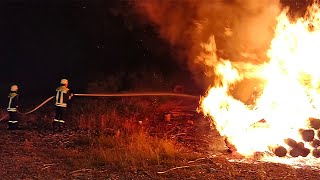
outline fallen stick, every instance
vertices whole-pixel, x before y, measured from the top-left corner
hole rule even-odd
[[[178,169],[188,168],[193,167],[198,167],[207,165],[209,164],[199,164],[201,165],[197,165],[185,166],[175,167],[165,171],[157,172],[159,174],[163,174],[168,172],[171,171]]]
[[[189,163],[193,163],[200,160],[204,160],[208,158],[206,157],[204,158],[199,158],[195,160],[187,162]]]
[[[84,172],[82,171],[89,172],[93,170],[85,168],[83,169],[81,169],[70,172],[70,174],[76,174],[80,172]]]

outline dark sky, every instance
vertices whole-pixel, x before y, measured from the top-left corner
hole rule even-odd
[[[160,36],[155,27],[140,20],[132,11],[133,0],[0,0],[0,96],[5,98],[11,84],[18,84],[20,88],[20,93],[29,98],[36,96],[47,96],[54,91],[61,78],[69,78],[70,86],[77,93],[85,93],[90,81],[101,80],[106,76],[121,72],[129,74],[132,72],[155,68],[167,75],[181,72],[184,76],[188,76],[187,68],[177,62],[172,54],[174,51]],[[301,8],[302,1],[290,1],[282,0],[283,4]]]
[[[177,68],[172,60],[166,43],[160,40],[156,31],[150,26],[145,25],[141,26],[135,26],[120,14],[116,12],[120,9],[124,10],[130,8],[127,1],[112,0],[3,0],[0,3],[0,80],[1,84],[0,94],[7,93],[11,84],[15,83],[20,86],[20,92],[28,95],[47,94],[54,90],[61,78],[68,78],[70,82],[70,86],[80,93],[85,91],[88,82],[94,80],[96,74],[110,74],[121,71],[124,72],[130,72],[143,66],[166,67],[170,64],[171,68],[165,68],[166,72]],[[158,52],[152,52],[149,46],[157,44]]]

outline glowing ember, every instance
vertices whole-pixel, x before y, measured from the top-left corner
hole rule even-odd
[[[227,137],[229,141],[236,147],[238,153],[247,156],[252,156],[256,152],[271,152],[264,154],[278,153],[287,157],[308,157],[304,159],[316,158],[312,154],[319,153],[319,148],[315,144],[319,138],[319,131],[319,127],[311,127],[310,123],[317,124],[320,117],[320,57],[319,53],[320,41],[320,8],[315,4],[310,6],[304,18],[300,18],[293,22],[290,21],[287,16],[287,10],[283,11],[278,17],[278,22],[272,42],[267,54],[270,61],[262,65],[255,65],[248,63],[237,63],[221,59],[216,61],[214,72],[217,78],[215,85],[209,90],[206,97],[201,100],[201,110],[207,115],[212,117],[213,121],[221,135]],[[237,84],[243,80],[255,78],[261,81],[250,98],[254,99],[249,105],[235,98],[232,93]],[[310,145],[314,140],[313,147]]]

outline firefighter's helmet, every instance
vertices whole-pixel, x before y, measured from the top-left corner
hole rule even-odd
[[[17,91],[18,90],[18,86],[16,85],[12,85],[10,89],[12,91]]]
[[[64,85],[68,84],[68,80],[66,79],[61,79],[60,83]]]

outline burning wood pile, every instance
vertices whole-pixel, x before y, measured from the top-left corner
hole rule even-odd
[[[284,140],[288,148],[284,148],[283,146],[279,146],[283,149],[286,149],[280,152],[276,151],[273,151],[277,156],[282,157],[286,155],[288,153],[284,153],[284,151],[287,151],[290,156],[293,157],[297,157],[299,156],[306,157],[310,154],[316,158],[320,157],[320,128],[320,119],[311,118],[309,119],[310,129],[300,129],[299,132],[301,139],[296,139],[296,140],[289,138],[288,138]]]
[[[201,101],[201,111],[210,118],[221,136],[226,137],[226,144],[230,151],[235,152],[245,157],[257,157],[265,161],[280,162],[298,161],[302,158],[305,164],[315,165],[320,157],[320,95],[319,50],[312,47],[319,47],[320,37],[320,7],[319,3],[309,6],[304,17],[292,20],[287,16],[289,12],[283,11],[277,18],[277,24],[274,30],[274,36],[266,53],[269,59],[262,64],[256,64],[248,62],[239,62],[232,60],[219,58],[215,59],[214,68],[215,82]],[[212,54],[216,55],[217,46],[213,38],[205,45],[213,50]],[[251,91],[260,92],[250,95]],[[249,94],[251,99],[247,101]]]
[[[320,119],[310,118],[309,119],[309,125],[310,129],[299,129],[299,132],[300,138],[295,139],[289,138],[284,139],[284,141],[285,145],[281,145],[271,146],[268,147],[271,152],[275,155],[279,157],[299,157],[299,156],[303,157],[312,156],[316,158],[320,158]],[[236,152],[237,150],[235,146],[230,142],[228,140],[226,137],[225,142],[230,152]],[[265,121],[261,121],[261,122],[266,123]]]

